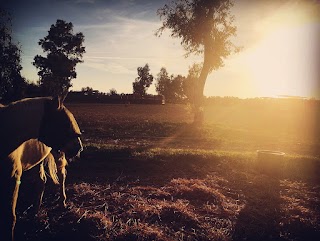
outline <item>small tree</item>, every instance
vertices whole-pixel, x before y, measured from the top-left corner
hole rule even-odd
[[[26,86],[26,81],[21,75],[22,66],[21,65],[20,50],[18,46],[12,42],[12,29],[11,18],[9,14],[3,10],[0,9],[0,101],[8,102],[22,98],[24,90]]]
[[[89,87],[85,87],[81,88],[81,92],[85,95],[93,95],[94,92],[93,88],[88,86]]]
[[[171,88],[173,92],[172,94],[173,100],[174,102],[178,102],[186,98],[185,97],[183,90],[183,84],[186,78],[185,77],[181,75],[178,75],[174,77],[171,82]]]
[[[201,64],[194,64],[189,68],[188,75],[184,80],[182,86],[184,95],[187,99],[188,102],[194,107],[195,107],[194,102],[195,104],[195,95],[196,95],[195,91],[195,87],[197,83],[197,81],[200,75],[202,66]]]
[[[202,113],[201,109],[203,98],[203,93],[206,80],[209,73],[223,66],[225,58],[235,52],[239,51],[239,47],[235,46],[230,39],[236,35],[236,28],[233,24],[234,18],[230,11],[233,4],[233,0],[176,0],[159,9],[157,13],[163,21],[162,27],[158,29],[157,34],[159,37],[165,29],[170,29],[172,37],[181,39],[181,45],[185,48],[187,56],[193,53],[203,55],[203,62],[201,72],[195,86],[195,99],[194,97],[195,113],[194,122],[201,122],[202,118]]]
[[[164,95],[167,99],[167,95],[168,87],[170,82],[170,78],[168,73],[166,69],[167,68],[162,67],[157,75],[157,77],[156,90],[159,95]]]
[[[142,97],[142,96],[146,95],[146,92],[148,88],[149,88],[153,81],[153,77],[150,73],[150,69],[148,64],[147,64],[143,67],[139,67],[137,68],[138,76],[133,83],[133,93],[138,95]]]
[[[115,88],[111,88],[113,89],[110,89],[108,95],[110,96],[114,96],[118,95],[118,94]]]
[[[85,46],[83,48],[84,36],[81,32],[74,34],[73,31],[73,24],[65,22],[64,20],[57,20],[55,25],[51,25],[48,35],[39,41],[39,44],[47,55],[47,57],[43,57],[39,55],[36,55],[33,63],[39,70],[38,74],[40,78],[40,84],[48,95],[57,95],[67,91],[72,86],[71,81],[73,79],[77,76],[75,69],[77,64],[83,62],[82,58],[85,51]]]
[[[172,75],[170,77],[167,71],[163,66],[157,76],[156,90],[159,95],[163,95],[167,101],[172,102],[177,102],[183,99],[184,98],[183,89],[184,88],[182,88],[185,77],[184,77],[180,75],[176,76]]]

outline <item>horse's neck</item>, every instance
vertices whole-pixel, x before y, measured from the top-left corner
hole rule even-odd
[[[33,102],[31,103],[25,104],[25,106],[24,107],[16,106],[16,108],[15,112],[19,112],[15,116],[15,117],[18,121],[14,124],[19,128],[16,129],[13,127],[16,131],[22,132],[23,133],[19,134],[23,139],[27,140],[33,138],[38,138],[39,132],[40,127],[44,112],[44,99],[34,99],[29,102]]]
[[[1,112],[0,118],[3,118],[0,121],[1,124],[0,129],[0,152],[5,151],[7,155],[9,151],[12,151],[19,146],[25,141],[34,138],[38,138],[39,134],[39,130],[41,123],[42,118],[44,111],[44,105],[45,99],[35,99],[37,100],[21,101],[3,108],[1,108]]]

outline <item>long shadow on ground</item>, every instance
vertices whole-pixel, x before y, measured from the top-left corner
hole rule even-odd
[[[233,186],[234,190],[242,189],[245,200],[245,206],[241,211],[238,218],[232,238],[232,240],[311,240],[315,241],[320,239],[320,215],[319,202],[320,198],[319,193],[319,185],[320,181],[317,173],[320,169],[320,164],[318,160],[314,159],[306,159],[299,157],[286,159],[282,167],[275,168],[273,173],[257,171],[257,173],[240,171],[228,176],[229,181],[234,182]]]
[[[279,225],[280,221],[280,182],[278,178],[271,177],[265,178],[257,177],[253,179],[249,178],[246,183],[242,183],[242,185],[246,199],[246,203],[244,209],[240,212],[233,236],[233,240],[276,240],[282,240],[280,237]]]

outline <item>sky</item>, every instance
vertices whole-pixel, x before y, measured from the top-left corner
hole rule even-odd
[[[159,0],[154,1],[140,0],[0,0],[1,6],[11,13],[13,18],[13,36],[15,41],[20,43],[22,52],[22,75],[31,81],[38,81],[37,69],[32,64],[34,56],[38,54],[45,56],[41,48],[38,44],[39,39],[46,37],[51,26],[58,18],[74,24],[74,32],[82,32],[85,37],[86,52],[83,58],[84,62],[76,66],[77,78],[72,81],[74,91],[88,86],[103,92],[109,92],[113,87],[119,93],[132,93],[132,83],[137,76],[137,68],[149,64],[151,73],[155,78],[160,71],[161,67],[165,67],[170,74],[186,76],[191,65],[202,61],[202,56],[192,56],[185,58],[185,52],[178,39],[170,38],[170,31],[165,31],[161,37],[155,36],[155,32],[161,25],[161,20],[155,11],[171,0]],[[242,98],[265,97],[276,97],[280,95],[300,96],[320,99],[320,0],[237,0],[231,12],[235,15],[237,30],[237,36],[233,41],[238,45],[242,46],[242,51],[226,59],[224,67],[212,72],[207,79],[204,94],[208,96],[234,96]],[[151,94],[156,94],[154,84],[146,91]]]

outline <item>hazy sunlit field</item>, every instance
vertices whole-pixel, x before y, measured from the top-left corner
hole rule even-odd
[[[202,127],[192,125],[192,115],[189,107],[185,105],[128,105],[82,104],[70,103],[66,106],[73,112],[83,132],[83,140],[85,147],[81,159],[70,163],[68,170],[67,184],[68,210],[61,210],[57,205],[58,192],[56,187],[48,183],[44,204],[37,217],[31,216],[21,204],[17,227],[17,240],[319,240],[320,236],[320,182],[319,178],[320,158],[320,102],[314,101],[267,99],[243,100],[217,101],[204,108],[205,121]],[[267,174],[260,170],[256,151],[265,149],[286,152],[284,159]],[[32,184],[22,183],[22,201],[25,193],[32,192]],[[25,174],[25,176],[38,175],[36,170]]]

